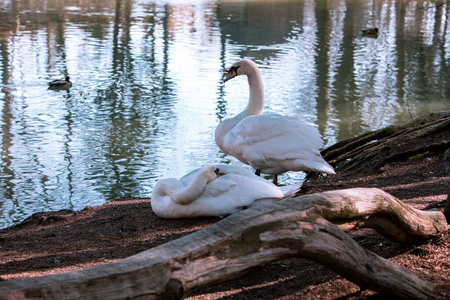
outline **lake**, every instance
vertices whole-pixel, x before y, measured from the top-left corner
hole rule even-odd
[[[35,212],[65,209],[79,210],[87,206],[96,206],[121,197],[150,197],[152,189],[160,179],[170,177],[178,178],[195,168],[214,163],[241,164],[220,151],[214,142],[214,130],[221,120],[239,112],[247,105],[248,86],[245,78],[236,78],[224,84],[222,70],[241,58],[250,58],[259,65],[265,85],[266,99],[265,112],[297,116],[321,132],[326,146],[388,125],[404,123],[424,114],[450,108],[450,4],[437,5],[430,1],[357,0],[199,1],[189,0],[155,1],[106,0],[100,1],[0,1],[0,137],[1,147],[0,190],[0,229],[21,221]],[[48,81],[69,76],[74,86],[67,90],[48,90]],[[281,183],[289,184],[301,179],[305,174],[289,172],[279,177]],[[364,36],[361,30],[373,27],[380,29],[377,36]]]

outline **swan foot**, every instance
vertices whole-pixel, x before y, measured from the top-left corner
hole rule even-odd
[[[256,169],[255,175],[260,176],[261,172],[261,170],[260,169]]]

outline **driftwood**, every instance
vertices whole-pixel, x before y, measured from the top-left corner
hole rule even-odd
[[[349,170],[362,173],[367,172],[376,172],[387,163],[407,158],[412,159],[429,155],[433,153],[441,153],[450,148],[450,111],[443,111],[430,114],[416,119],[407,124],[399,125],[392,125],[379,130],[373,131],[351,139],[339,142],[322,151],[323,157],[331,164],[338,167],[341,172]],[[421,138],[425,143],[417,144],[413,147],[405,145],[410,145],[412,140]],[[438,142],[427,143],[427,139],[432,140],[431,137],[437,137]]]
[[[207,228],[171,242],[111,264],[59,274],[0,282],[0,299],[122,299],[127,298],[150,299],[180,299],[203,287],[235,277],[255,266],[261,266],[289,256],[304,257],[321,263],[359,286],[385,294],[394,295],[409,299],[434,299],[434,285],[411,272],[361,247],[343,231],[361,227],[369,227],[394,240],[408,242],[431,238],[447,230],[447,224],[442,213],[437,211],[419,211],[404,204],[392,196],[378,189],[356,188],[294,197],[270,205],[251,208],[230,216]]]

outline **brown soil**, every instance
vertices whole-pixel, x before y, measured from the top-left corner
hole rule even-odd
[[[8,280],[73,270],[113,262],[202,229],[220,220],[216,218],[204,218],[167,220],[159,218],[152,212],[150,199],[121,199],[98,207],[89,207],[77,212],[67,210],[35,214],[20,224],[0,231],[0,280]],[[291,258],[278,261],[265,267],[251,269],[247,274],[224,283],[205,288],[192,295],[187,299],[374,299],[388,299],[370,291],[365,291],[319,264],[303,259]],[[388,163],[377,172],[367,174],[343,172],[304,184],[303,193],[358,187],[379,187],[415,208],[443,210],[447,196],[447,186],[450,182],[448,156],[443,153],[427,153],[427,155]],[[402,244],[390,241],[370,230],[361,230],[350,233],[359,244],[407,269],[412,271],[435,283],[437,287],[437,299],[450,299],[450,237],[446,233],[437,239],[414,245]],[[422,141],[411,141],[412,145]],[[448,140],[450,133],[445,133]]]

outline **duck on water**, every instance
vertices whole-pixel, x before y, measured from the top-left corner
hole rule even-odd
[[[72,83],[69,76],[67,76],[63,79],[55,80],[48,82],[49,88],[68,88],[72,87]]]

